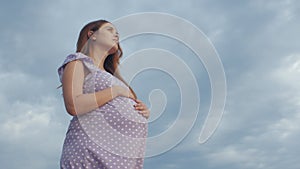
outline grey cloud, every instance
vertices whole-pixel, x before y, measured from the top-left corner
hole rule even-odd
[[[164,154],[150,159],[146,159],[145,168],[204,168],[208,169],[219,168],[264,168],[277,169],[282,168],[297,169],[300,165],[296,162],[299,155],[299,129],[296,124],[299,120],[299,99],[298,70],[297,65],[299,52],[299,22],[299,1],[262,1],[256,0],[247,2],[207,1],[196,1],[169,3],[157,1],[142,2],[130,1],[117,3],[110,1],[93,1],[86,3],[60,1],[38,2],[28,1],[23,3],[1,2],[1,19],[4,23],[1,30],[0,53],[0,77],[2,82],[0,86],[1,134],[8,136],[0,138],[1,156],[1,164],[7,168],[18,168],[23,165],[32,168],[57,168],[62,142],[70,117],[65,112],[59,90],[54,89],[59,85],[56,69],[68,54],[74,51],[79,29],[88,21],[100,18],[111,20],[136,12],[154,11],[161,12],[167,12],[185,18],[200,28],[212,41],[220,55],[224,65],[228,84],[228,94],[225,114],[216,132],[208,142],[202,145],[195,143],[208,108],[210,96],[208,78],[204,69],[198,61],[187,57],[193,55],[182,44],[169,40],[151,37],[153,42],[145,43],[145,37],[136,38],[124,43],[124,52],[128,55],[135,50],[150,47],[159,47],[169,50],[182,57],[197,75],[197,80],[201,85],[203,109],[190,135],[179,145],[174,149]],[[142,99],[147,100],[147,93],[151,88],[163,86],[169,97],[178,96],[161,84],[152,82],[143,76],[136,78],[135,87]],[[171,121],[174,117],[169,116],[149,130],[151,134],[159,133],[167,120]],[[25,125],[24,134],[16,138],[11,127],[15,125]],[[167,113],[178,110],[178,100],[171,98]],[[40,130],[33,134],[34,126],[39,126]],[[44,125],[42,119],[46,119],[48,125]]]

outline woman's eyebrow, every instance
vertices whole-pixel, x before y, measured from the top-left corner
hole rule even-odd
[[[115,29],[111,26],[107,26],[104,28]]]
[[[118,32],[114,27],[110,26],[106,26],[105,28],[112,29],[116,31],[116,34],[120,34]]]

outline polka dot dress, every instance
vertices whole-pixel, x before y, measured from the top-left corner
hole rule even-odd
[[[143,168],[147,130],[148,127],[146,118],[139,114],[134,108],[135,101],[127,97],[118,96],[104,105],[92,111],[80,116],[73,116],[69,125],[64,142],[60,162],[60,168],[65,169],[139,169]],[[117,78],[109,73],[96,67],[90,57],[78,52],[74,54],[68,55],[61,67],[59,67],[58,72],[61,82],[65,65],[70,62],[76,60],[81,60],[85,67],[91,72],[84,78],[83,93],[93,93],[104,89],[113,85],[120,85],[127,88],[125,84]]]

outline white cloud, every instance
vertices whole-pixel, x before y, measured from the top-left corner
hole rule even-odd
[[[259,169],[263,168],[265,169],[266,167],[264,164],[262,156],[262,152],[259,150],[254,148],[246,149],[240,149],[237,147],[231,146],[229,146],[224,148],[217,152],[209,154],[208,157],[209,160],[211,165],[219,167],[226,165],[231,165],[237,167],[237,168],[250,169],[254,168]]]
[[[300,84],[300,54],[296,53],[285,56],[283,56],[282,59],[281,63],[279,66],[271,75],[278,83],[285,85],[285,86],[290,88],[291,87],[299,92],[300,92],[299,86]]]
[[[62,99],[59,95],[54,86],[48,84],[46,80],[28,73],[15,71],[13,72],[2,71],[0,74],[0,129],[0,143],[1,151],[6,153],[0,153],[0,163],[7,168],[20,168],[21,166],[25,169],[40,168],[58,168],[57,164],[59,160],[62,143],[67,127],[69,117],[65,111],[63,106]],[[15,163],[11,163],[12,159]],[[54,88],[52,90],[48,88]]]
[[[18,101],[14,103],[13,103],[10,108],[8,112],[4,112],[9,114],[10,118],[5,120],[0,126],[0,132],[2,136],[4,136],[5,139],[10,140],[14,140],[19,139],[25,136],[38,134],[40,131],[45,130],[46,127],[48,127],[50,120],[50,115],[54,110],[54,108],[49,105],[48,106],[44,105],[35,104],[29,103],[24,103]]]
[[[270,125],[268,128],[269,132],[274,136],[276,136],[276,139],[283,142],[292,138],[292,136],[298,135],[299,131],[300,133],[300,128],[299,124],[300,120],[300,111],[298,112],[292,112],[286,117],[284,117],[275,123]]]
[[[300,138],[300,129],[299,125],[300,117],[299,73],[299,67],[300,55],[293,54],[278,61],[279,66],[267,71],[263,74],[260,73],[260,69],[250,71],[255,76],[247,76],[247,78],[243,78],[239,90],[234,90],[230,92],[229,100],[229,104],[216,136],[213,140],[213,144],[208,144],[211,148],[207,148],[203,153],[208,154],[207,158],[210,162],[208,163],[213,167],[230,166],[234,168],[243,168],[247,169],[258,168],[270,169],[285,168],[294,169],[299,168],[298,161],[294,158],[299,154],[298,141]],[[262,90],[256,91],[256,87],[268,86]],[[251,100],[251,95],[255,95],[256,101]],[[238,98],[244,98],[246,99],[232,100]],[[259,81],[253,79],[260,79]]]

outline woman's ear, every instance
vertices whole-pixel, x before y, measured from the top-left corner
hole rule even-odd
[[[90,38],[93,34],[95,32],[91,31],[88,31],[88,38]]]
[[[96,39],[96,37],[95,36],[91,36],[95,33],[93,31],[89,31],[88,34],[88,38],[93,38],[91,39],[95,41]]]

